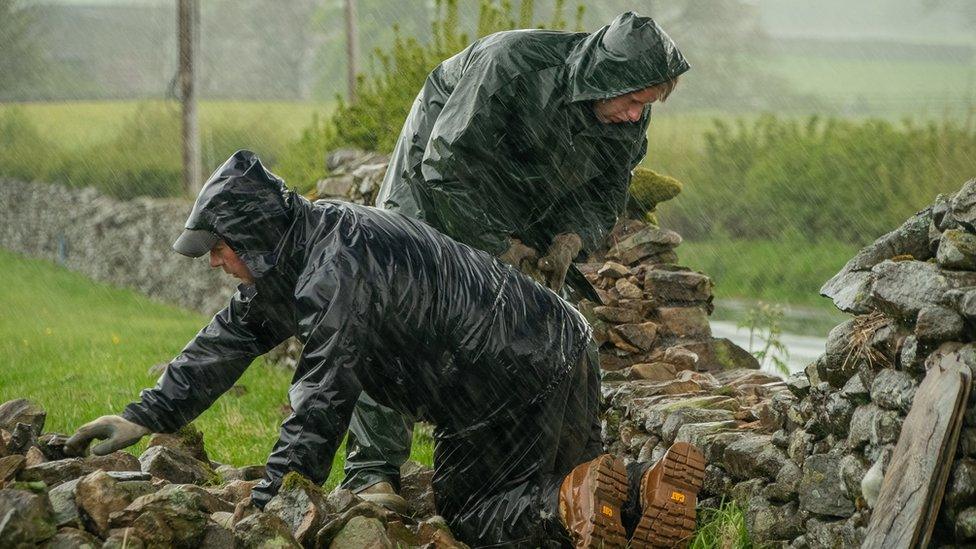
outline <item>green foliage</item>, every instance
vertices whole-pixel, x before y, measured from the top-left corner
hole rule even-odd
[[[962,124],[951,121],[921,125],[907,121],[899,125],[876,119],[857,121],[812,117],[805,120],[784,120],[768,114],[750,123],[741,120],[733,124],[718,119],[706,136],[704,158],[692,171],[685,194],[669,208],[668,222],[688,238],[719,234],[751,239],[777,239],[790,234],[806,240],[836,240],[862,244],[895,228],[912,213],[930,203],[939,192],[952,192],[975,174],[971,156],[976,148],[976,130],[972,119]]]
[[[23,109],[14,107],[0,112],[0,175],[27,181],[45,180],[47,173],[39,168],[50,165],[56,155],[53,144],[42,136]]]
[[[59,137],[56,127],[45,136],[39,129],[40,120],[33,118],[21,107],[11,107],[0,110],[0,175],[19,179],[61,183],[70,187],[93,187],[118,198],[127,199],[139,196],[178,196],[183,194],[181,161],[179,112],[175,104],[145,103],[139,105],[118,124],[118,128],[100,142],[84,146],[72,146],[54,138]],[[277,125],[275,116],[262,114],[264,109],[259,109],[247,118],[231,115],[203,119],[201,125],[201,154],[205,175],[238,149],[250,148],[258,152],[266,163],[273,166],[289,138],[288,130]]]
[[[782,306],[760,302],[756,306],[749,310],[746,316],[738,323],[738,327],[747,329],[749,333],[749,342],[748,351],[758,359],[761,367],[771,364],[785,375],[789,374],[788,360],[789,352],[781,340],[782,330],[781,324],[784,314]]]
[[[771,240],[747,240],[716,237],[699,241],[685,241],[677,250],[681,263],[706,273],[714,280],[716,298],[722,300],[738,298],[755,298],[773,302],[820,306],[833,311],[833,304],[817,295],[820,286],[838,271],[857,251],[858,247],[848,243],[824,240],[816,242],[786,235],[782,238]]]
[[[375,70],[358,76],[356,102],[339,98],[335,112],[326,119],[315,118],[299,140],[283,158],[279,170],[286,181],[299,181],[311,184],[325,175],[324,158],[328,151],[341,147],[355,147],[367,150],[391,152],[415,98],[430,72],[441,62],[459,52],[470,42],[469,35],[461,30],[457,0],[437,0],[429,40],[425,42],[403,35],[396,27],[393,45],[387,50],[377,49],[374,53]],[[521,0],[517,15],[510,0],[481,0],[476,32],[477,37],[504,30],[530,26],[536,18],[533,0]],[[536,25],[541,28],[565,28],[567,24],[563,16],[565,0],[557,0],[548,25]],[[582,10],[577,10],[576,25],[580,25]]]
[[[752,547],[745,521],[745,510],[736,504],[734,500],[727,501],[723,500],[717,509],[703,508],[698,509],[698,526],[695,536],[690,545],[690,549],[744,549]]]

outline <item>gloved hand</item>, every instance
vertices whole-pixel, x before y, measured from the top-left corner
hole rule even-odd
[[[117,415],[106,415],[88,423],[79,428],[68,440],[65,444],[65,450],[68,455],[83,455],[91,440],[96,439],[107,439],[91,449],[95,455],[104,455],[129,446],[138,442],[140,438],[150,433],[149,429],[125,419]]]
[[[519,269],[522,273],[527,275],[541,283],[545,283],[544,277],[537,267],[538,253],[535,249],[524,244],[518,239],[509,237],[510,247],[505,252],[498,256],[498,259]]]
[[[581,237],[574,233],[562,233],[555,236],[546,256],[538,260],[538,267],[545,275],[545,282],[549,288],[557,292],[561,291],[565,281],[566,274],[573,260],[579,253],[582,247]]]
[[[518,239],[509,237],[509,241],[510,247],[498,257],[498,259],[519,269],[521,269],[524,263],[528,262],[535,263],[538,257],[538,252],[534,249],[524,244]]]

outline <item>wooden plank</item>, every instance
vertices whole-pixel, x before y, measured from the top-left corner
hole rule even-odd
[[[959,351],[941,355],[930,364],[928,372],[917,391],[911,408],[905,420],[895,449],[883,480],[877,504],[872,514],[862,548],[927,547],[939,510],[954,456],[970,389],[971,371]]]

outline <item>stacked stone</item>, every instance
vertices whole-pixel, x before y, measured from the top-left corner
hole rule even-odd
[[[233,467],[212,462],[204,447],[202,435],[192,425],[174,435],[152,435],[146,451],[139,457],[121,451],[98,457],[69,457],[64,454],[65,435],[42,432],[47,414],[34,403],[21,399],[0,404],[0,547],[36,546],[55,547],[186,547],[217,548],[248,547],[327,547],[338,549],[413,547],[461,548],[441,518],[433,515],[433,497],[430,485],[432,469],[410,461],[402,469],[402,493],[410,505],[410,513],[405,517],[363,500],[341,488],[327,494],[294,472],[285,477],[280,491],[261,512],[248,503],[251,489],[264,475],[264,466]]]
[[[326,156],[326,167],[330,175],[316,183],[315,198],[324,199],[338,199],[372,206],[389,164],[389,155],[348,148],[333,150]]]
[[[676,265],[677,257],[675,251],[682,239],[677,233],[642,221],[626,220],[619,222],[611,235],[612,244],[602,261],[582,265],[581,270],[597,291],[602,304],[583,300],[578,306],[593,327],[595,341],[601,348],[601,368],[614,372],[608,379],[636,379],[669,380],[682,370],[716,371],[731,368],[760,368],[753,356],[726,339],[713,339],[708,318],[713,309],[712,280],[705,275]]]
[[[0,220],[0,248],[55,262],[99,282],[130,288],[150,297],[211,315],[225,306],[235,287],[219,270],[211,269],[207,261],[195,261],[175,253],[171,246],[184,224],[193,203],[180,199],[159,199],[141,198],[125,201],[106,196],[91,188],[76,189],[52,184],[0,180],[0,204],[4,207]]]
[[[831,543],[856,544],[861,541],[885,471],[917,389],[928,370],[953,351],[976,372],[976,307],[976,180],[971,180],[952,196],[938,195],[934,204],[911,217],[903,225],[860,251],[820,291],[842,310],[855,316],[829,332],[824,355],[788,381],[796,401],[783,412],[769,416],[793,458],[802,463],[800,512],[809,513],[805,534],[793,543],[797,546],[824,546]],[[976,542],[976,396],[972,391],[932,544],[968,545]],[[830,495],[830,501],[803,501],[804,491]]]
[[[673,441],[688,441],[700,447],[708,460],[702,506],[715,506],[721,498],[735,500],[743,509],[752,543],[788,547],[854,547],[862,543],[884,474],[917,389],[927,370],[952,352],[976,371],[976,182],[972,180],[953,196],[939,196],[934,205],[913,216],[902,226],[863,249],[821,289],[841,310],[856,315],[830,331],[822,357],[782,383],[746,369],[711,373],[679,371],[675,380],[605,380],[604,391],[608,404],[603,423],[606,445],[634,459],[655,461]],[[934,532],[933,545],[970,545],[976,542],[976,391],[971,391],[962,431]]]
[[[799,466],[790,460],[768,419],[772,406],[787,406],[795,400],[786,383],[778,376],[747,368],[735,368],[701,373],[688,367],[669,377],[622,380],[609,373],[605,374],[602,390],[606,407],[602,419],[602,436],[608,450],[629,460],[656,462],[673,442],[689,442],[701,449],[707,461],[705,483],[700,496],[700,508],[718,508],[723,500],[735,499],[747,511],[751,538],[757,545],[773,540],[790,539],[801,533],[797,516]],[[759,492],[787,505],[774,506],[754,497]]]

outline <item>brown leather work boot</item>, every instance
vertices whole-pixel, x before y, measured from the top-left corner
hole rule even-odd
[[[559,509],[561,518],[573,541],[573,546],[578,549],[590,548],[599,549],[624,548],[627,542],[626,535],[620,519],[620,508],[627,496],[627,476],[623,462],[608,453],[577,466],[564,479],[559,491]]]
[[[405,499],[396,492],[392,484],[388,482],[379,482],[357,492],[356,495],[362,499],[376,504],[402,515],[409,515],[409,505]]]
[[[631,539],[631,547],[635,549],[658,547],[688,547],[696,526],[696,515],[697,495],[703,484],[705,461],[700,451],[690,443],[678,442],[672,445],[659,462],[646,472],[641,480],[640,497],[642,516]]]

